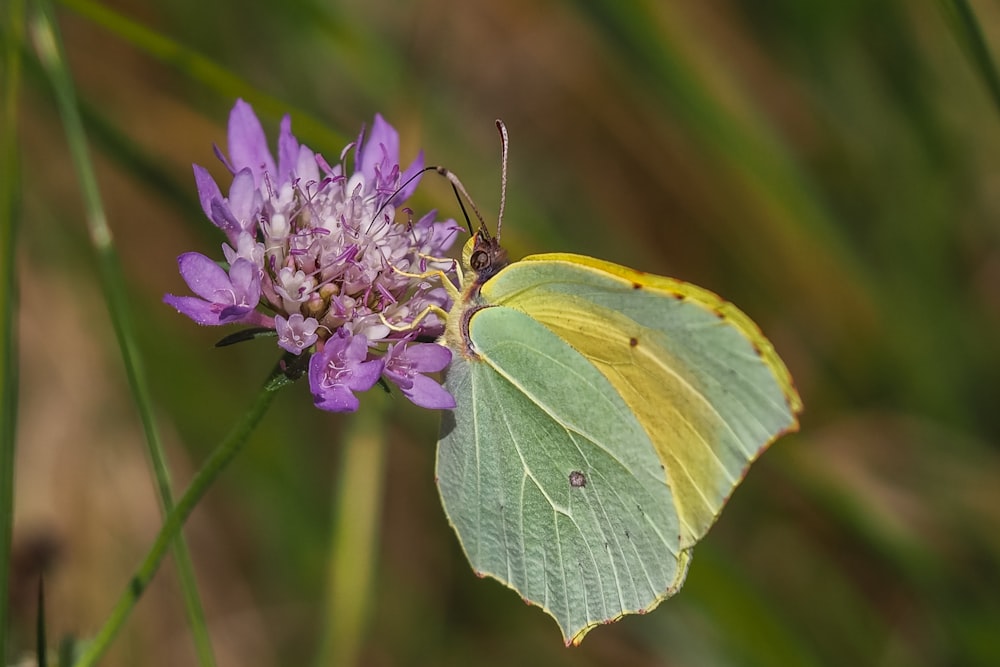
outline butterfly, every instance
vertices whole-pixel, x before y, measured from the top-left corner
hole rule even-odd
[[[567,645],[577,645],[590,629],[628,614],[648,612],[680,589],[690,564],[692,547],[705,535],[752,462],[780,435],[797,430],[802,403],[788,371],[771,344],[747,315],[710,291],[675,279],[653,275],[590,257],[566,253],[536,254],[511,263],[499,242],[506,188],[507,132],[497,120],[503,143],[503,186],[496,236],[491,236],[471,199],[454,176],[442,170],[473,208],[481,224],[463,250],[461,276],[441,341],[454,355],[443,379],[457,406],[443,415],[435,472],[444,509],[476,574],[495,578],[556,619]]]

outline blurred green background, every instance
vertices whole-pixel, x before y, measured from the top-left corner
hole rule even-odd
[[[437,417],[397,400],[367,397],[361,409],[383,416],[384,456],[357,485],[377,501],[374,549],[345,540],[339,562],[372,567],[371,595],[345,601],[363,620],[359,665],[1000,665],[1000,119],[952,3],[867,0],[552,1],[169,2],[68,0],[56,6],[146,362],[177,491],[252,400],[277,356],[269,340],[214,349],[221,330],[199,328],[160,302],[164,292],[185,293],[174,258],[189,249],[215,256],[223,239],[200,210],[189,163],[221,171],[210,147],[224,144],[227,114],[237,96],[252,103],[273,139],[281,114],[290,113],[297,136],[332,161],[376,111],[401,131],[404,162],[423,147],[428,161],[456,171],[488,216],[498,202],[499,150],[493,119],[504,118],[512,138],[505,241],[512,255],[561,250],[590,254],[706,286],[736,303],[757,321],[789,365],[806,406],[800,434],[781,439],[755,466],[695,555],[685,589],[651,613],[595,630],[578,649],[565,649],[553,621],[496,583],[474,577],[440,508],[433,472]],[[46,567],[48,636],[88,636],[100,626],[161,523],[142,441],[87,239],[79,190],[48,80],[26,49],[19,114],[22,226],[19,256],[21,380],[9,659],[32,650],[36,572]],[[333,525],[341,481],[343,441],[360,417],[320,413],[303,383],[281,393],[259,431],[192,516],[187,532],[219,665],[309,665],[331,635],[325,617]],[[195,665],[173,566],[169,558],[102,665]],[[448,185],[427,177],[414,203],[460,215]],[[1000,44],[1000,4],[972,2],[988,43]]]

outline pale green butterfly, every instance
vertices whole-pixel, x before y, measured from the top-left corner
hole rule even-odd
[[[694,544],[707,532],[752,461],[780,435],[797,430],[801,401],[787,369],[759,328],[742,311],[709,291],[675,279],[651,275],[589,257],[563,253],[533,255],[510,264],[499,242],[504,203],[502,195],[496,237],[492,237],[458,179],[440,168],[471,205],[482,225],[464,248],[459,286],[445,282],[454,299],[442,341],[454,355],[444,384],[458,405],[445,413],[437,453],[437,479],[445,511],[476,574],[497,579],[555,618],[567,644],[578,644],[590,629],[628,614],[647,612],[678,591],[685,578]],[[497,120],[503,143],[503,193],[506,185],[507,133]]]

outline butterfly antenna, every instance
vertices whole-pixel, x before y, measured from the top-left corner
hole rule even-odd
[[[478,208],[457,176],[446,168],[439,166],[437,167],[429,167],[426,169],[434,169],[441,175],[448,179],[452,185],[464,216],[471,235],[475,233],[472,228],[470,219],[463,202],[463,199],[468,203],[479,223],[479,231],[487,240],[490,236],[484,220]]]
[[[501,185],[501,190],[499,212],[497,221],[496,236],[498,242],[501,234],[501,229],[505,207],[506,198],[507,180],[508,152],[509,146],[507,130],[502,120],[496,119],[496,126],[500,134],[502,146]]]
[[[379,216],[382,212],[392,201],[396,196],[412,182],[426,172],[429,171],[439,169],[433,166],[429,166],[423,168],[411,176],[394,191],[385,201],[375,213],[372,219],[373,223]]]
[[[452,183],[454,193],[467,224],[467,228],[472,236],[474,233],[472,229],[471,221],[459,191],[456,186]],[[480,227],[484,229],[484,227]]]

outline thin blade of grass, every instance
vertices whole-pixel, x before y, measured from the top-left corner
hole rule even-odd
[[[956,39],[967,55],[977,73],[981,78],[998,112],[1000,112],[1000,73],[985,38],[975,13],[967,0],[943,0],[941,4]]]
[[[18,400],[18,370],[16,252],[20,215],[20,185],[17,146],[18,109],[21,59],[21,48],[24,41],[24,3],[19,0],[10,0],[2,27],[4,55],[2,62],[3,100],[0,134],[0,180],[0,660],[6,665],[9,618],[9,578],[14,506],[14,470]]]
[[[47,657],[47,641],[46,634],[44,576],[40,576],[38,585],[37,600],[36,625],[36,654],[39,667],[47,667],[48,662]]]
[[[140,416],[163,514],[168,514],[173,507],[170,476],[155,420],[149,388],[138,348],[124,288],[125,283],[101,199],[70,75],[66,65],[61,38],[47,2],[38,2],[39,11],[32,21],[33,39],[41,61],[52,81],[76,172],[84,198],[89,235],[96,255],[102,286],[126,372],[131,392]],[[179,536],[173,548],[189,623],[200,665],[209,667],[215,664],[206,621],[197,588],[193,565],[183,537]]]

